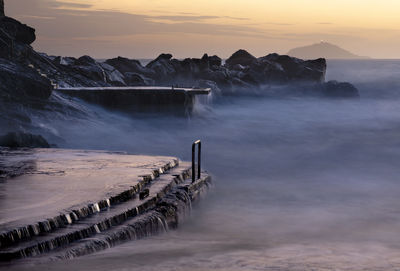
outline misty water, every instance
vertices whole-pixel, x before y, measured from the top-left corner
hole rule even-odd
[[[361,99],[336,99],[297,97],[238,96],[218,98],[197,105],[195,113],[187,118],[156,114],[125,114],[112,112],[87,104],[80,106],[86,115],[80,118],[72,114],[38,114],[32,118],[34,123],[54,139],[60,147],[71,148],[118,150],[136,154],[172,155],[188,161],[191,156],[191,143],[198,138],[203,141],[203,166],[212,174],[215,186],[208,196],[194,208],[192,215],[178,230],[144,240],[127,243],[99,253],[67,261],[29,260],[12,268],[19,269],[31,269],[56,268],[62,270],[202,270],[301,270],[339,268],[351,270],[365,268],[390,270],[400,266],[400,61],[329,61],[327,78],[351,82],[360,89]]]

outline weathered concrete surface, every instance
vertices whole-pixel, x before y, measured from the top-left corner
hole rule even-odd
[[[207,95],[211,92],[211,88],[182,88],[168,87],[146,86],[138,86],[136,87],[86,87],[64,88],[58,88],[55,91],[74,97],[82,99],[88,102],[99,104],[108,107],[122,109],[136,110],[140,111],[145,110],[155,110],[169,108],[176,110],[180,108],[184,110],[191,110],[194,104],[196,95]]]
[[[156,95],[160,93],[165,93],[169,94],[178,93],[184,93],[190,95],[207,95],[211,92],[211,88],[190,88],[172,87],[150,86],[133,86],[131,87],[82,87],[62,88],[58,88],[54,90],[57,91],[68,94],[68,93],[81,92],[96,92],[96,91],[100,92],[104,91],[105,92],[113,92],[122,91],[127,93],[152,94]]]
[[[179,161],[173,157],[131,155],[108,152],[52,149],[18,150],[14,151],[5,149],[0,149],[0,163],[5,172],[9,167],[17,173],[8,175],[23,175],[0,182],[0,232],[40,221],[58,215],[62,212],[67,213],[71,210],[98,203],[105,199],[109,199],[131,189],[143,181],[143,176],[150,176],[164,167],[174,167]]]
[[[185,162],[180,163],[175,157],[162,157],[127,155],[123,153],[115,153],[100,151],[58,150],[33,149],[25,150],[13,150],[2,148],[0,162],[7,167],[17,162],[29,164],[24,171],[20,170],[21,176],[4,180],[0,184],[0,191],[4,191],[4,195],[0,195],[1,208],[0,213],[0,262],[53,253],[62,258],[78,257],[116,245],[126,241],[141,239],[178,226],[195,201],[206,191],[211,183],[211,177],[204,171],[201,178],[192,183],[191,176],[191,163]],[[138,197],[145,192],[145,197]],[[49,213],[55,216],[49,218]]]

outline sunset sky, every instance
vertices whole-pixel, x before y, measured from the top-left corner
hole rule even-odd
[[[5,0],[6,14],[36,28],[38,39],[34,44],[34,48],[49,54],[77,56],[87,54],[99,58],[113,57],[119,55],[135,58],[152,58],[163,52],[172,53],[176,58],[189,57],[201,57],[202,53],[216,54],[222,57],[227,57],[240,48],[246,49],[258,57],[272,52],[285,53],[294,47],[315,43],[322,40],[336,44],[356,54],[378,58],[400,58],[400,0],[337,0],[333,1],[315,0],[149,0]]]

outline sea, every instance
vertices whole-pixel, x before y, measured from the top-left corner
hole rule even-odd
[[[202,166],[213,176],[214,186],[203,200],[194,206],[191,215],[175,230],[142,240],[129,242],[91,255],[68,260],[34,259],[9,266],[7,270],[176,270],[227,270],[232,271],[263,270],[400,270],[400,60],[329,60],[326,79],[351,82],[359,89],[360,98],[342,99],[289,95],[273,97],[249,90],[249,94],[223,96],[213,95],[196,103],[193,114],[186,116],[166,114],[116,112],[73,100],[68,101],[75,110],[31,114],[32,124],[54,143],[63,148],[127,151],[132,154],[162,155],[175,156],[187,161],[191,160],[191,143],[198,139],[202,140]]]

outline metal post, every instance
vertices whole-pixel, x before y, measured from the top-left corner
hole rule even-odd
[[[195,182],[196,180],[195,163],[195,148],[197,144],[198,146],[198,171],[197,178],[200,179],[201,177],[201,142],[199,139],[192,144],[192,182]]]

